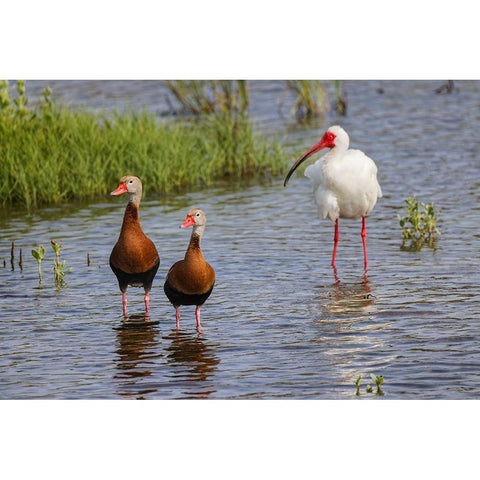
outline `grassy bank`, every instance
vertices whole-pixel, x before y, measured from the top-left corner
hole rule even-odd
[[[121,176],[131,173],[139,176],[144,182],[146,191],[168,192],[179,191],[201,185],[212,185],[216,180],[228,178],[234,180],[256,176],[268,176],[285,172],[286,158],[281,146],[254,133],[251,124],[245,115],[219,114],[208,116],[189,122],[162,122],[151,112],[103,113],[97,114],[84,110],[73,110],[51,102],[49,90],[44,91],[44,100],[33,108],[29,108],[23,85],[19,84],[18,97],[11,100],[8,90],[9,85],[5,82],[0,87],[0,201],[2,205],[13,204],[22,205],[29,209],[44,205],[75,199],[94,198],[109,192]]]

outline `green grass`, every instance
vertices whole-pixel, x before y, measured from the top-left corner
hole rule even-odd
[[[299,120],[306,120],[323,115],[330,109],[328,101],[327,91],[320,80],[288,80],[286,83],[286,88],[292,91],[296,94],[296,100],[290,112]]]
[[[166,193],[202,186],[209,186],[221,179],[235,180],[276,175],[284,172],[287,162],[286,155],[279,143],[267,140],[254,132],[248,117],[242,114],[222,113],[204,116],[188,121],[161,122],[154,114],[146,111],[119,113],[93,113],[86,110],[72,110],[50,101],[50,91],[46,89],[43,100],[34,108],[29,108],[24,87],[19,81],[17,99],[11,101],[8,82],[0,82],[0,204],[5,205],[20,205],[29,209],[76,199],[91,199],[109,193],[122,175],[135,174],[143,180],[146,191]]]
[[[167,80],[165,83],[167,87],[181,105],[185,111],[198,115],[217,112],[220,110],[224,112],[245,112],[248,107],[249,101],[249,90],[247,81],[243,80],[181,80],[171,81]]]

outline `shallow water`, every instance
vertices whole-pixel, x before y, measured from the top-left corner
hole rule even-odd
[[[280,132],[295,152],[291,162],[317,139],[320,129],[339,122],[350,132],[352,147],[362,149],[376,161],[384,195],[367,220],[369,268],[364,276],[360,221],[341,221],[336,276],[330,266],[334,224],[317,218],[309,180],[296,173],[285,190],[282,177],[270,184],[230,185],[168,197],[147,197],[141,204],[142,227],[158,247],[162,262],[152,289],[150,321],[144,321],[142,289],[128,289],[130,319],[124,323],[121,313],[121,296],[107,259],[118,234],[126,198],[109,198],[90,204],[63,205],[28,215],[14,209],[0,215],[0,337],[0,399],[53,398],[185,398],[458,399],[475,398],[480,394],[479,289],[479,148],[476,135],[479,130],[480,82],[455,82],[460,92],[444,96],[433,93],[441,82],[348,82],[348,116],[339,119],[332,113],[316,126],[300,126],[276,118],[269,107],[282,89],[275,81],[255,84],[261,102],[256,113],[263,130]],[[177,229],[191,206],[199,206],[207,213],[208,221],[203,243],[204,255],[216,270],[217,283],[211,296],[202,309],[202,334],[196,333],[193,307],[183,307],[180,330],[176,332],[174,311],[162,292],[165,274],[174,261],[182,258],[191,232]],[[424,248],[419,252],[403,251],[397,217],[405,198],[414,194],[441,209],[440,236],[435,249]],[[50,239],[63,240],[62,257],[70,268],[64,289],[54,289]],[[39,287],[36,263],[29,251],[41,242],[48,248],[43,267],[44,283]],[[384,376],[383,397],[364,392],[371,373]],[[360,397],[355,396],[357,376],[364,375]],[[14,271],[10,264],[10,243],[15,240]],[[18,267],[18,248],[23,250],[23,271]],[[131,92],[134,82],[128,82],[121,92]]]

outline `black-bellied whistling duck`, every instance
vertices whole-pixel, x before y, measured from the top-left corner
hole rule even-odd
[[[121,178],[118,188],[110,193],[113,195],[129,194],[129,201],[126,207],[122,226],[119,237],[111,253],[109,262],[112,270],[118,279],[119,287],[122,293],[123,315],[127,317],[127,286],[143,287],[145,291],[144,299],[146,312],[149,313],[149,296],[153,281],[159,266],[160,261],[158,253],[154,244],[144,233],[141,227],[139,217],[139,207],[142,194],[142,183],[138,177],[129,175]]]
[[[203,211],[195,207],[189,211],[185,221],[180,228],[187,228],[193,225],[193,229],[190,240],[184,259],[177,262],[171,267],[167,275],[164,286],[164,290],[166,295],[176,310],[176,325],[178,330],[180,319],[180,311],[179,309],[181,305],[197,305],[195,310],[197,330],[201,332],[200,312],[200,308],[210,295],[213,289],[215,280],[215,273],[213,268],[204,259],[201,249],[201,239],[205,229],[206,221],[206,217]]]

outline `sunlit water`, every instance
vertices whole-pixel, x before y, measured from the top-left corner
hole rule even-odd
[[[0,399],[52,398],[204,398],[447,399],[476,398],[480,394],[479,287],[479,180],[480,82],[455,82],[460,92],[444,96],[433,93],[442,82],[348,82],[348,116],[338,119],[333,112],[312,127],[279,118],[275,102],[283,88],[274,82],[255,84],[258,96],[266,99],[256,113],[265,131],[278,131],[295,150],[292,160],[315,141],[321,128],[340,122],[351,135],[351,144],[375,158],[384,195],[367,220],[369,268],[364,276],[360,221],[341,221],[336,276],[330,266],[334,224],[317,218],[309,180],[296,173],[285,190],[282,177],[269,184],[229,185],[167,197],[147,197],[141,204],[142,227],[156,244],[162,260],[151,295],[150,321],[144,319],[142,289],[129,288],[129,320],[123,322],[120,293],[107,259],[119,233],[126,198],[106,198],[88,205],[69,205],[41,210],[30,216],[14,210],[1,215],[0,272]],[[178,228],[190,207],[199,206],[207,213],[207,226],[202,245],[205,257],[216,270],[216,287],[202,310],[202,334],[195,331],[194,307],[183,307],[180,331],[175,330],[175,314],[162,289],[167,269],[184,254],[191,233]],[[435,250],[424,247],[420,252],[402,251],[398,219],[404,199],[413,194],[441,209],[440,236]],[[63,290],[54,286],[50,239],[63,240],[62,257],[70,268]],[[48,250],[42,266],[43,282],[39,287],[37,265],[30,252],[41,242]],[[369,374],[384,375],[383,397],[365,392],[365,386],[372,383]],[[363,374],[361,396],[355,396],[355,380]],[[10,263],[10,244],[15,241],[14,270]],[[120,91],[129,93],[136,82],[127,82]],[[18,265],[19,247],[23,253],[23,270]],[[142,88],[137,88],[138,105],[143,101]]]

